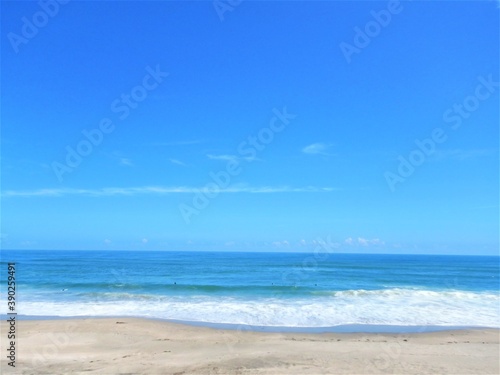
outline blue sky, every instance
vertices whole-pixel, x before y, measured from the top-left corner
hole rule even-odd
[[[499,254],[498,188],[499,60],[499,10],[497,2],[242,2],[238,4],[203,2],[70,2],[42,8],[38,2],[2,2],[2,160],[2,247],[16,249],[116,249],[266,251],[313,251],[318,239],[329,240],[341,252]]]

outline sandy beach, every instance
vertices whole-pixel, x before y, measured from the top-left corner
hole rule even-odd
[[[103,319],[83,319],[28,321],[18,321],[16,328],[16,368],[9,366],[5,354],[1,359],[1,374],[178,374],[330,374],[499,374],[499,331],[494,329],[480,330],[464,330],[408,334],[347,334],[333,333],[315,334],[293,333],[269,333],[214,329],[152,320],[124,318],[107,318]],[[2,321],[2,352],[5,353],[7,323]]]

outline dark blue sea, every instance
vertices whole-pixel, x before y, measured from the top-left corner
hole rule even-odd
[[[6,311],[7,262],[16,262],[17,300],[17,313],[24,317],[123,316],[143,317],[212,324],[247,325],[265,327],[332,327],[352,325],[471,327],[500,327],[499,257],[405,255],[281,253],[97,251],[39,251],[1,250],[1,297]]]

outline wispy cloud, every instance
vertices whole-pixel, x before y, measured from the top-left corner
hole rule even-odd
[[[328,151],[332,145],[331,144],[319,143],[314,143],[305,147],[301,150],[303,153],[310,154],[314,154],[328,156],[332,155],[332,154],[328,152]]]
[[[238,160],[238,157],[235,155],[222,154],[222,155],[207,154],[206,156],[210,159],[215,160],[229,161],[234,160]]]
[[[185,167],[189,166],[187,164],[177,159],[171,158],[167,159],[173,164]]]
[[[122,157],[121,159],[120,157],[120,165],[127,166],[133,166],[133,164],[131,160],[127,158]]]
[[[51,197],[74,196],[88,196],[92,197],[115,196],[156,195],[181,194],[189,194],[202,192],[213,193],[213,189],[209,189],[205,187],[197,187],[175,186],[171,187],[159,186],[147,186],[143,187],[106,188],[94,189],[85,189],[63,188],[28,190],[8,190],[1,193],[2,198],[17,197]],[[227,188],[220,190],[220,193],[243,193],[258,194],[281,193],[308,193],[331,192],[339,189],[328,187],[316,187],[310,186],[297,188],[286,186],[275,187],[267,186],[260,187],[244,186],[240,185]]]
[[[238,161],[243,160],[248,162],[255,161],[261,161],[263,160],[255,157],[241,157],[236,155],[226,154],[214,155],[216,154],[207,154],[206,157],[212,160],[231,161]]]
[[[122,152],[119,151],[115,151],[111,153],[102,152],[104,153],[102,154],[114,160],[121,166],[125,166],[130,167],[134,166],[134,165],[131,159],[124,156]]]

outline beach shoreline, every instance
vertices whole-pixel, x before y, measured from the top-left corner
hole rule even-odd
[[[243,374],[387,374],[499,374],[499,344],[500,330],[479,328],[417,333],[340,333],[264,332],[242,329],[221,329],[170,322],[153,319],[112,317],[114,318],[93,318],[34,320],[17,320],[16,325],[16,368],[8,365],[9,360],[3,354],[0,367],[2,374],[61,374],[65,373],[106,374]],[[4,319],[1,323],[2,338],[2,348],[8,348],[8,323]]]
[[[244,324],[228,323],[218,323],[202,321],[194,321],[174,319],[165,319],[153,317],[148,317],[128,315],[98,316],[89,315],[69,316],[17,315],[17,321],[69,320],[90,319],[144,319],[154,321],[199,327],[227,330],[241,330],[257,332],[284,333],[369,333],[395,334],[418,333],[425,333],[445,331],[478,330],[500,329],[500,327],[484,326],[432,325],[408,325],[374,324],[346,324],[334,326],[327,326],[307,327],[297,326],[293,327],[289,326],[261,326]],[[8,319],[10,315],[4,314],[0,314],[0,321]]]

